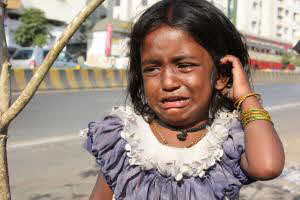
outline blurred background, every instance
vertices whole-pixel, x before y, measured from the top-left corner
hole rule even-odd
[[[97,9],[80,28],[59,56],[42,86],[30,103],[10,126],[9,131],[10,137],[8,141],[8,158],[12,191],[12,199],[32,200],[87,199],[95,182],[98,171],[94,163],[93,157],[83,150],[81,146],[83,139],[79,136],[82,129],[86,128],[88,123],[93,120],[99,120],[111,110],[112,106],[125,104],[126,94],[125,90],[126,82],[124,72],[128,65],[128,44],[131,25],[138,17],[140,13],[159,0],[106,0],[104,4]],[[275,180],[255,183],[243,188],[240,199],[275,199],[300,200],[300,137],[299,133],[300,99],[300,46],[300,0],[209,0],[228,16],[245,38],[250,56],[249,64],[252,70],[255,90],[262,94],[264,106],[270,111],[275,125],[285,147],[286,155],[286,166],[281,176]],[[35,70],[41,63],[55,42],[78,12],[83,9],[90,0],[8,0],[8,6],[5,15],[5,30],[13,72],[13,87],[15,99]],[[97,83],[101,79],[102,83]]]

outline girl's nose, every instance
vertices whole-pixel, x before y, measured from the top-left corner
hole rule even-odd
[[[167,91],[173,91],[179,88],[180,88],[180,82],[178,76],[178,74],[171,68],[167,67],[163,70],[161,78],[161,84],[162,90]]]

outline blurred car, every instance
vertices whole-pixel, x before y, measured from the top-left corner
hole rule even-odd
[[[53,68],[69,68],[80,69],[80,64],[74,61],[71,55],[65,51],[62,51],[57,58],[53,65]]]
[[[13,68],[28,68],[32,69],[37,67],[41,65],[44,59],[49,52],[51,50],[36,47],[34,48],[21,48],[17,50],[16,51],[13,55],[10,60],[11,63]],[[77,69],[80,68],[80,65],[74,61],[71,55],[64,51],[59,54],[59,55],[54,63],[52,68],[62,68],[60,69],[67,68],[73,68]]]

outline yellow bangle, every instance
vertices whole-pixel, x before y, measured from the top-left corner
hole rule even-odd
[[[269,113],[265,110],[261,109],[249,109],[249,110],[242,112],[240,116],[242,117],[240,118],[244,118],[252,115],[268,115],[269,117]]]
[[[243,127],[246,127],[249,123],[253,121],[260,120],[268,121],[273,124],[272,120],[268,118],[253,118],[255,119],[250,119],[244,122],[242,122]]]
[[[241,112],[240,117],[241,122],[243,126],[244,127],[251,122],[257,120],[263,120],[271,122],[273,124],[271,117],[267,111],[263,109],[248,109],[247,111]]]
[[[239,98],[234,104],[234,105],[237,109],[239,111],[241,105],[244,100],[249,97],[254,96],[260,99],[261,95],[260,97],[260,94],[256,93],[252,93],[245,95]]]

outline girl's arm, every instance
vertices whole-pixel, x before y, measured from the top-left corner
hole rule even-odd
[[[245,153],[242,154],[241,159],[241,166],[244,171],[249,175],[254,178],[260,180],[267,180],[272,179],[280,175],[283,169],[285,160],[284,152],[282,144],[278,135],[272,124],[270,122],[262,120],[258,120],[249,123],[244,129],[245,133]],[[244,111],[250,108],[263,108],[256,97],[249,97],[243,102],[242,106],[242,110]]]
[[[283,146],[277,133],[272,124],[268,121],[260,120],[250,122],[245,128],[244,126],[245,136],[245,153],[241,157],[241,168],[251,177],[258,180],[267,180],[272,179],[280,175],[283,169],[285,160]],[[221,63],[232,63],[233,83],[230,93],[230,96],[234,102],[241,97],[248,94],[253,92],[249,83],[247,75],[244,70],[243,67],[238,58],[228,55],[221,59]],[[252,96],[247,98],[243,102],[241,107],[243,112],[251,108],[256,108],[263,109],[262,105],[256,97]]]
[[[94,187],[90,197],[89,200],[112,200],[113,194],[110,188],[101,175],[102,174],[99,174],[97,180],[97,181]]]

